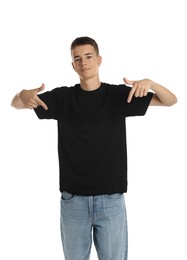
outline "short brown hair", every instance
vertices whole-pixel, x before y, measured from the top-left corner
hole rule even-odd
[[[98,45],[95,40],[89,37],[85,36],[81,37],[79,37],[74,40],[71,45],[71,51],[77,46],[85,45],[88,44],[94,47],[95,50],[97,55],[99,55],[99,50]]]

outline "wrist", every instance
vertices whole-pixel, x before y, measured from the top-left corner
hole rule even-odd
[[[151,88],[150,89],[154,91],[155,93],[156,91],[157,90],[159,85],[155,82],[154,81],[150,80]]]

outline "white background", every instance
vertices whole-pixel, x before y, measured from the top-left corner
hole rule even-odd
[[[1,90],[0,105],[0,150],[1,154],[0,171],[0,259],[4,260],[17,259],[21,260],[42,259],[47,259],[63,260],[63,254],[61,245],[59,217],[60,207],[60,194],[58,188],[57,130],[55,121],[39,121],[32,110],[24,110],[18,111],[10,106],[11,100],[16,93],[24,88],[29,89],[39,87],[43,81],[47,90],[64,85],[71,86],[78,82],[78,77],[72,69],[69,47],[75,37],[87,35],[94,38],[98,42],[103,62],[100,71],[101,81],[119,84],[123,83],[124,75],[129,79],[149,78],[167,87],[177,95],[178,103],[171,107],[150,107],[145,117],[128,118],[127,122],[129,185],[126,197],[129,231],[129,260],[168,260],[187,260],[186,242],[187,238],[186,210],[187,186],[186,177],[187,171],[186,160],[187,134],[186,119],[187,105],[186,94],[186,71],[187,53],[186,26],[187,22],[185,0],[125,0],[106,1],[98,0],[70,0],[66,1],[60,0],[0,0],[0,86]],[[96,254],[93,246],[91,259],[96,259]]]

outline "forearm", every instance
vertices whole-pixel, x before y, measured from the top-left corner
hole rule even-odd
[[[160,85],[159,84],[152,81],[151,86],[151,88],[155,94],[153,99],[151,105],[159,105],[170,106],[174,105],[177,101],[177,99],[176,97],[171,91],[164,87]]]
[[[23,109],[27,108],[22,101],[20,97],[20,92],[16,94],[13,99],[11,103],[11,106],[17,109]]]

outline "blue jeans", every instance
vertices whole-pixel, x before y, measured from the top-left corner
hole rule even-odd
[[[127,232],[127,224],[125,204],[124,194],[119,194],[92,196],[77,196],[64,191],[61,197],[61,235],[63,248],[64,252],[65,260],[90,260],[90,253],[92,242],[92,235],[99,260],[127,260],[128,237]]]

